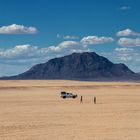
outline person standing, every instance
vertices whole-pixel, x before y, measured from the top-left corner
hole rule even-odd
[[[94,104],[96,104],[96,97],[94,97]]]
[[[81,96],[80,101],[82,104],[83,98],[83,97]]]

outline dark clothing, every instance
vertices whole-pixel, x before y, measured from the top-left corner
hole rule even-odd
[[[96,97],[94,97],[94,104],[96,104]]]
[[[80,100],[81,104],[83,100],[82,95]]]

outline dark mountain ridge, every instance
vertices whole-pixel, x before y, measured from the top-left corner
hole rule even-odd
[[[73,54],[58,58],[56,58],[52,59],[45,63],[39,64],[32,67],[32,68],[25,72],[16,76],[9,77],[5,77],[5,79],[60,79],[79,80],[108,80],[106,81],[115,80],[133,80],[140,79],[140,78],[137,74],[132,71],[125,65],[120,63],[121,64],[115,64],[108,60],[107,58],[100,56],[97,54],[93,52],[86,52],[82,53],[73,53]]]

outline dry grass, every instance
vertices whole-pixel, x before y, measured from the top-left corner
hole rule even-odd
[[[107,83],[103,82],[99,83],[95,82],[62,81],[0,81],[0,140],[139,140],[140,138],[140,83],[133,83],[109,82]],[[64,100],[59,97],[59,93],[63,90],[76,93],[80,96],[76,99],[68,99]],[[92,99],[95,95],[97,98],[97,103],[95,106]],[[80,98],[81,94],[83,97],[83,104],[80,103]]]

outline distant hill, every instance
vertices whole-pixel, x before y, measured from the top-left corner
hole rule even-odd
[[[4,77],[0,79],[60,79],[79,80],[97,80],[101,81],[106,80],[106,81],[119,80],[136,80],[140,79],[140,76],[129,69],[126,65],[122,64],[115,64],[110,61],[106,58],[99,55],[93,52],[86,52],[82,53],[75,53],[63,57],[57,58],[52,59],[45,63],[39,64],[32,67],[32,68],[25,72],[16,76],[8,77]]]

